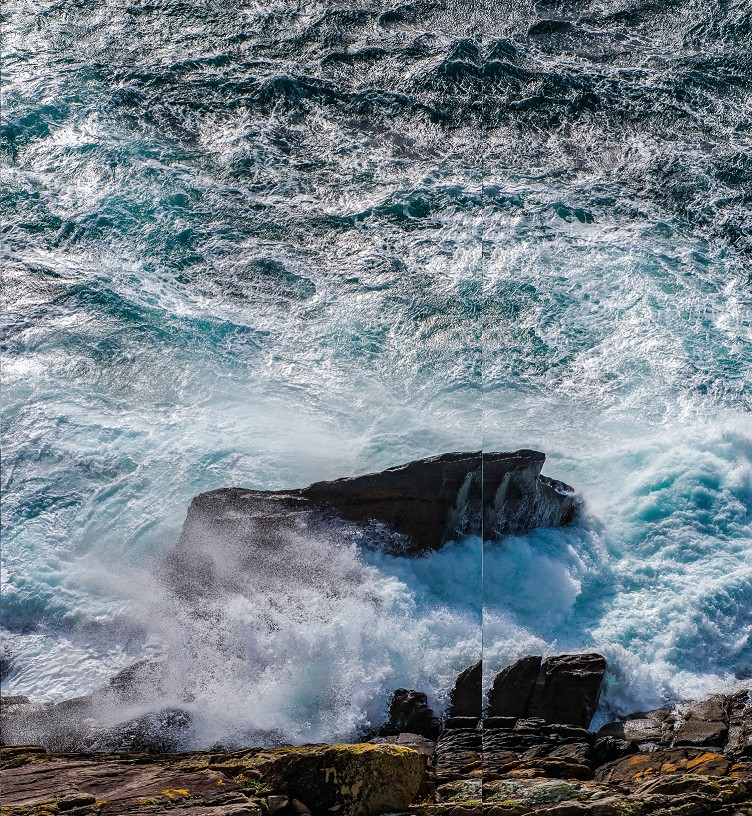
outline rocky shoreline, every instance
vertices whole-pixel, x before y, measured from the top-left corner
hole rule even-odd
[[[2,816],[46,815],[147,814],[176,809],[185,816],[338,814],[342,816],[374,816],[385,813],[446,816],[546,814],[550,816],[638,816],[747,815],[752,807],[752,697],[750,689],[628,716],[592,732],[586,726],[595,711],[606,665],[600,654],[525,657],[495,676],[483,707],[480,663],[459,675],[452,693],[452,704],[443,722],[429,709],[425,693],[399,688],[393,695],[388,720],[370,741],[347,745],[316,745],[189,752],[162,752],[155,742],[149,752],[50,752],[39,746],[3,745],[0,773],[3,795]],[[4,710],[28,708],[29,703],[5,699]]]

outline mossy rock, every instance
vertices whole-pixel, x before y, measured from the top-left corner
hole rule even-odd
[[[435,792],[435,798],[437,802],[466,803],[482,799],[482,783],[480,779],[475,779],[471,780],[459,780],[438,786]]]
[[[315,813],[329,813],[341,816],[369,816],[406,810],[418,794],[426,774],[426,756],[397,744],[314,745],[258,750],[241,759],[235,754],[232,759],[233,766],[243,764],[243,774],[257,778],[267,789],[286,793],[292,798],[302,801]]]

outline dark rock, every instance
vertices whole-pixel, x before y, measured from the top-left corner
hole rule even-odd
[[[567,724],[588,728],[597,707],[606,667],[606,660],[600,654],[574,654],[548,657],[537,682],[528,710],[529,716],[543,718],[546,722]]]
[[[483,738],[483,735],[478,730],[474,729],[458,729],[444,730],[441,734],[437,743],[437,752],[444,752],[460,748],[471,750],[481,750]]]
[[[89,795],[74,795],[74,796],[62,798],[57,801],[57,809],[60,811],[68,811],[77,808],[92,805],[96,802],[96,797]]]
[[[27,696],[21,695],[16,695],[12,696],[5,696],[0,699],[0,707],[8,707],[22,705],[29,705],[31,702]]]
[[[407,732],[420,735],[435,741],[441,729],[441,724],[439,719],[428,706],[427,696],[422,692],[400,688],[395,691],[390,702],[388,723],[380,730],[383,735],[389,735]]]
[[[594,733],[584,728],[561,724],[552,724],[545,727],[545,732],[547,733],[559,743],[582,742],[592,743],[595,737]]]
[[[597,706],[606,665],[605,659],[596,653],[551,656],[544,662],[540,656],[527,656],[496,675],[488,695],[488,710],[490,719],[497,716],[517,718],[516,730],[536,730],[543,724],[557,724],[562,728],[566,726],[587,729]]]
[[[595,767],[605,764],[637,752],[638,749],[635,743],[631,742],[612,736],[603,736],[595,740],[592,753],[592,762]]]
[[[752,703],[749,690],[744,690],[730,696],[727,701],[728,719],[728,732],[725,751],[731,755],[746,756],[752,756]]]
[[[270,749],[253,749],[240,753],[237,761],[247,768],[261,771],[261,783],[268,786],[275,792],[284,792],[290,797],[305,803],[313,813],[340,813],[355,816],[375,816],[382,813],[404,812],[417,794],[425,779],[427,762],[425,756],[402,746],[386,744],[358,744],[354,745],[311,745]]]
[[[673,747],[689,746],[706,747],[720,747],[725,744],[728,731],[727,699],[720,697],[712,697],[707,700],[678,705],[665,722],[671,727],[663,736],[666,743]]]
[[[488,695],[488,717],[522,717],[526,716],[541,668],[542,660],[541,656],[529,656],[523,658],[496,675]]]
[[[604,725],[599,732],[599,738],[611,738],[628,742],[644,751],[665,748],[711,748],[722,749],[730,754],[744,755],[749,743],[750,724],[752,711],[748,704],[748,692],[744,691],[730,696],[715,696],[703,701],[692,701],[630,715],[621,720]]]
[[[65,751],[86,750],[85,739],[91,729],[93,710],[91,697],[80,697],[55,703],[16,705],[3,708],[0,724],[0,736],[3,744],[14,745],[34,743],[43,745],[50,750]]]
[[[535,717],[529,717],[518,719],[515,724],[514,729],[516,732],[543,733],[546,723],[546,722],[543,718]]]
[[[483,741],[489,750],[506,750],[523,751],[542,744],[550,744],[550,739],[543,733],[538,731],[520,732],[513,730],[499,729],[493,730],[483,731]]]
[[[106,705],[114,699],[109,695],[98,691],[89,696],[43,705],[17,705],[3,711],[2,726],[2,740],[5,744],[40,743],[50,750],[67,752],[118,751],[158,753],[178,750],[183,746],[190,724],[190,716],[181,709],[164,709],[146,713],[138,717],[102,729],[97,723],[113,715]]]
[[[723,747],[729,729],[724,722],[706,721],[694,718],[686,722],[676,731],[675,736],[671,744],[672,746]]]
[[[278,813],[286,808],[291,801],[287,795],[278,794],[276,795],[270,795],[266,797],[266,801],[269,815]]]
[[[483,698],[482,683],[482,660],[474,665],[464,670],[458,677],[450,694],[450,700],[449,713],[450,717],[473,717],[477,720],[481,719]]]
[[[483,719],[483,726],[484,730],[489,729],[510,729],[514,728],[517,718],[511,717],[491,716]]]
[[[480,774],[482,767],[482,755],[483,745],[481,732],[476,729],[462,729],[458,728],[443,731],[436,745],[435,758],[435,769],[437,781],[446,782],[474,775]]]
[[[646,712],[640,712],[630,715],[622,720],[606,724],[598,732],[599,737],[609,736],[632,742],[636,744],[651,742],[658,744],[668,744],[669,738],[664,738],[668,731],[672,730],[668,720],[670,709],[662,708]]]
[[[555,747],[548,752],[549,757],[589,766],[591,758],[591,746],[586,742],[577,742],[575,743],[569,743]]]
[[[99,693],[106,695],[110,691],[114,699],[121,703],[135,703],[147,699],[152,699],[163,694],[163,685],[167,671],[167,665],[163,660],[149,659],[142,659],[120,671],[109,682],[108,687]]]
[[[457,716],[447,718],[444,723],[444,729],[476,729],[480,720],[479,718],[471,716]]]
[[[483,530],[485,539],[492,539],[502,534],[523,534],[537,527],[559,526],[571,523],[579,512],[581,501],[572,488],[564,483],[541,475],[545,455],[537,451],[523,450],[512,453],[483,453]]]
[[[9,678],[12,672],[13,666],[13,659],[9,652],[3,650],[0,654],[0,682],[2,682]]]
[[[222,532],[235,540],[251,537],[273,547],[275,540],[301,525],[312,527],[326,519],[364,524],[386,549],[410,555],[437,549],[457,534],[482,534],[488,539],[507,533],[522,534],[536,527],[571,523],[582,503],[570,486],[540,475],[546,455],[536,451],[524,450],[508,453],[451,453],[412,462],[377,473],[313,484],[306,488],[283,491],[263,491],[227,488],[200,494],[191,503],[181,538],[171,560],[174,577],[187,570],[192,574],[190,586],[205,590],[206,581],[210,588],[213,578],[210,559],[202,557],[197,544],[209,530]]]

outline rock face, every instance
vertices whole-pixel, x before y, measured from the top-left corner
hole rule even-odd
[[[522,534],[536,527],[569,524],[578,513],[581,503],[573,488],[540,474],[546,456],[538,451],[522,450],[510,453],[490,452],[450,453],[412,462],[378,473],[311,484],[308,488],[283,491],[263,491],[227,488],[200,494],[191,504],[174,560],[179,564],[182,557],[193,551],[192,541],[210,527],[236,539],[251,535],[273,546],[277,538],[302,527],[315,527],[323,522],[341,521],[368,526],[373,538],[380,538],[384,547],[410,556],[437,549],[457,534],[482,534],[488,540],[503,534]]]
[[[449,716],[454,718],[463,717],[480,719],[482,715],[483,692],[482,687],[482,660],[474,665],[464,670],[458,677],[450,694]]]
[[[534,690],[541,670],[542,658],[538,656],[529,656],[521,659],[511,666],[496,675],[488,695],[489,706],[488,711],[489,717],[508,717],[521,718],[527,715]]]
[[[548,723],[556,722],[587,728],[596,710],[606,667],[606,660],[599,654],[556,655],[548,658],[543,665],[529,705],[528,716],[541,718]]]
[[[544,663],[540,657],[525,657],[497,675],[489,692],[489,717],[539,718],[546,723],[558,723],[584,728],[588,727],[597,707],[606,667],[605,659],[596,653],[550,656]]]

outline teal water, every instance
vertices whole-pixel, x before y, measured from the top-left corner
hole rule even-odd
[[[402,683],[425,689],[440,709],[455,674],[483,653],[487,673],[530,651],[602,650],[611,666],[601,716],[734,686],[752,672],[752,382],[750,13],[746,3],[575,2],[439,4],[229,3],[166,0],[122,5],[41,1],[8,4],[2,88],[3,432],[3,646],[10,662],[2,691],[50,701],[88,692],[143,655],[171,653],[175,666],[202,665],[191,689],[175,684],[173,703],[192,695],[198,743],[263,733],[296,740],[346,737],[382,712],[390,689]],[[200,491],[232,484],[274,489],[375,470],[433,453],[530,447],[547,451],[546,473],[576,486],[587,502],[583,519],[570,531],[545,530],[485,547],[463,541],[424,563],[347,551],[329,559],[332,576],[274,612],[276,636],[253,627],[268,610],[248,591],[219,605],[227,641],[189,620],[159,581],[160,563],[176,542],[188,503]],[[263,690],[263,705],[226,707],[250,686]],[[325,542],[306,542],[305,553],[330,553]],[[337,600],[324,587],[339,581],[349,589]]]

